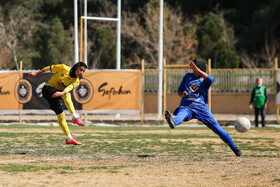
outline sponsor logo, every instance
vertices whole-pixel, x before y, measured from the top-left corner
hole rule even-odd
[[[20,79],[16,84],[15,89],[15,95],[18,102],[22,104],[26,103],[31,100],[32,94],[32,89],[31,85],[28,81],[24,79]]]
[[[190,87],[189,87],[192,92],[194,92],[198,90],[199,89],[198,85],[194,82],[195,83],[192,83]]]
[[[0,95],[10,95],[10,91],[6,91],[2,90],[2,85],[0,88]]]
[[[119,88],[120,89],[116,89],[113,87],[109,88],[105,87],[109,84],[106,82],[105,82],[99,86],[98,91],[98,92],[102,93],[102,97],[103,96],[107,95],[109,98],[110,99],[112,95],[124,95],[131,94],[131,91],[129,90],[124,90],[121,85]]]
[[[85,79],[80,79],[80,83],[78,87],[76,87],[73,91],[74,99],[75,97],[76,101],[82,104],[88,103],[92,98],[94,93],[94,90],[92,85],[89,80]]]
[[[36,89],[36,93],[37,93],[39,97],[42,97],[42,91],[43,87],[46,83],[47,82],[42,82],[41,85],[40,83]]]

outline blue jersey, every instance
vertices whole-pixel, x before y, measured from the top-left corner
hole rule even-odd
[[[214,81],[214,79],[212,76],[208,75],[209,76],[205,79],[201,77],[194,77],[196,76],[192,73],[187,73],[184,77],[178,89],[178,92],[181,92],[186,91],[188,94],[188,96],[184,98],[181,99],[180,107],[181,106],[188,106],[191,104],[208,104],[208,91],[210,87]]]

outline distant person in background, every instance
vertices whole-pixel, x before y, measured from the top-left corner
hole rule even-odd
[[[86,124],[81,120],[79,116],[76,112],[72,101],[70,91],[79,85],[80,82],[79,79],[83,74],[87,68],[87,65],[83,62],[78,62],[72,67],[62,64],[48,66],[36,72],[29,73],[29,76],[34,77],[40,74],[45,72],[50,71],[54,73],[50,79],[44,86],[42,90],[42,94],[44,98],[49,102],[50,108],[54,111],[57,116],[58,121],[61,128],[63,132],[66,137],[66,144],[80,145],[83,143],[78,142],[76,138],[73,138],[70,133],[69,128],[67,124],[61,100],[63,99],[65,104],[69,111],[72,116],[72,123],[76,124],[80,126],[86,126]]]
[[[254,107],[255,113],[255,127],[258,127],[258,119],[259,113],[261,114],[262,126],[263,127],[265,127],[265,110],[267,107],[268,100],[268,96],[266,91],[266,87],[262,85],[262,80],[261,78],[257,78],[256,81],[256,87],[253,88],[251,95],[250,103],[249,105],[250,109],[253,109]]]

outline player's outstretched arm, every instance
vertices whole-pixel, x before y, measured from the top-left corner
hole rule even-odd
[[[37,75],[45,72],[45,69],[42,69],[36,72],[32,72],[28,74],[29,77],[33,77],[37,76]]]
[[[200,76],[205,79],[208,77],[208,74],[203,71],[199,69],[193,61],[189,60],[189,64],[191,69],[193,70],[194,74]]]

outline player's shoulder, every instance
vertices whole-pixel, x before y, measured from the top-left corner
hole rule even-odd
[[[63,64],[58,64],[62,67],[61,68],[68,70],[69,69],[70,70],[72,68],[67,65]]]
[[[62,71],[68,71],[72,68],[64,64],[55,64],[57,65],[53,65],[52,67],[58,69]]]

